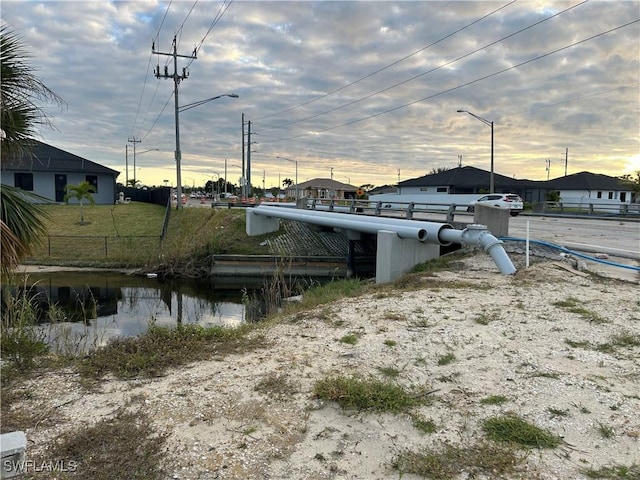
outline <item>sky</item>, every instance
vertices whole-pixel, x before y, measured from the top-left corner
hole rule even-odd
[[[254,186],[272,188],[288,178],[299,183],[315,178],[329,178],[356,186],[392,184],[427,174],[434,169],[463,165],[490,170],[492,127],[495,174],[541,181],[583,171],[617,176],[640,170],[640,1],[350,1],[243,1],[239,0],[31,1],[1,0],[2,23],[21,36],[36,76],[65,101],[65,106],[43,105],[54,127],[38,130],[39,140],[119,171],[118,182],[136,177],[144,185],[176,185],[175,150],[180,141],[182,185],[198,186],[221,177],[238,184],[242,175],[242,141],[251,142],[251,181]],[[221,96],[179,113],[177,137],[173,78],[163,78],[165,70],[172,76],[175,37],[178,72],[189,75],[178,83],[179,107]],[[159,66],[161,79],[153,74]]]

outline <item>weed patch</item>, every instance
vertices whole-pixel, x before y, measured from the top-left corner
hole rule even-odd
[[[596,313],[587,309],[582,305],[585,303],[573,297],[569,297],[565,300],[557,301],[551,304],[557,307],[562,308],[569,312],[577,314],[590,322],[599,324],[610,323],[609,320],[602,317]]]
[[[482,428],[488,438],[494,441],[505,442],[511,442],[525,447],[546,448],[557,448],[561,443],[561,438],[546,430],[540,428],[527,422],[516,415],[504,415],[506,416],[493,417],[486,419],[482,424]]]
[[[207,328],[190,324],[171,328],[152,326],[141,336],[112,339],[107,345],[89,353],[87,357],[81,360],[79,366],[80,373],[86,377],[99,378],[109,373],[122,378],[141,376],[151,377],[162,375],[166,369],[186,364],[194,361],[207,359],[214,355],[222,355],[264,347],[264,339],[260,337],[251,338],[248,333],[252,327],[227,328],[216,326]]]
[[[419,451],[404,451],[395,458],[392,464],[394,469],[400,471],[400,478],[403,474],[408,473],[435,480],[450,480],[464,474],[465,478],[475,478],[479,476],[490,478],[502,477],[516,471],[518,466],[525,462],[526,456],[511,445],[505,445],[484,441],[468,445],[456,446],[447,443],[441,448],[437,450],[424,449]]]
[[[506,396],[500,395],[491,395],[493,396],[486,397],[480,400],[480,403],[484,405],[499,405],[508,402],[509,400]]]
[[[371,378],[333,376],[316,382],[313,395],[317,398],[337,402],[343,409],[353,409],[361,411],[367,411],[400,413],[418,405],[425,404],[427,400],[424,392],[416,391],[408,391],[396,384],[388,381],[382,381]]]
[[[98,421],[95,425],[65,433],[56,439],[51,449],[47,451],[47,460],[53,460],[54,464],[71,466],[75,464],[75,472],[69,472],[68,478],[80,478],[100,480],[109,480],[115,478],[121,478],[145,480],[151,478],[166,478],[168,474],[162,467],[162,461],[165,453],[164,446],[168,434],[154,431],[151,425],[151,419],[143,412],[128,412],[121,410],[112,418]],[[47,472],[42,478],[48,478],[51,472]]]
[[[623,480],[627,479],[631,480],[640,478],[640,464],[633,464],[630,466],[616,464],[611,466],[604,466],[598,469],[586,469],[581,471],[586,477],[594,479]]]

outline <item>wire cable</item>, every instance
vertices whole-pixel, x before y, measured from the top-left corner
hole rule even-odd
[[[588,0],[585,0],[580,3],[574,5],[566,9],[532,24],[472,51],[440,65],[378,91],[329,110],[302,119],[289,122],[276,126],[263,128],[263,130],[267,130],[291,125],[312,119],[335,111],[360,102],[386,92],[448,66],[502,42],[525,31],[530,29],[569,11],[588,2]]]
[[[516,0],[512,1],[475,20],[447,35],[393,62],[358,79],[345,85],[305,102],[278,112],[259,117],[255,120],[257,121],[279,115],[302,107],[343,90],[394,66],[441,42],[474,25],[516,2]]]
[[[629,265],[621,264],[590,256],[581,253],[556,244],[544,241],[530,239],[528,243],[534,243],[543,246],[561,251],[591,261],[604,264],[611,266],[628,269],[635,271],[640,272],[640,267]],[[506,241],[526,242],[526,239],[515,237],[499,237],[499,240]]]
[[[538,56],[487,75],[478,78],[457,86],[414,101],[385,110],[368,116],[328,128],[294,136],[288,138],[299,138],[306,135],[322,133],[351,125],[402,109],[415,104],[420,103],[465,87],[496,76],[560,52],[594,39],[634,24],[640,22],[640,18],[635,20],[581,40]]]

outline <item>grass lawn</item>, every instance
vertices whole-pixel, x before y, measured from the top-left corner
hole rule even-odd
[[[141,265],[150,261],[156,256],[160,246],[160,239],[165,211],[164,207],[152,204],[133,202],[128,204],[84,206],[84,224],[80,224],[80,208],[79,204],[61,205],[47,205],[41,206],[48,216],[44,222],[49,234],[35,250],[33,257],[28,260],[32,263],[97,264]]]
[[[166,208],[156,205],[137,202],[127,204],[84,206],[84,224],[80,224],[80,208],[78,204],[42,206],[49,216],[45,221],[48,233],[27,262],[32,263],[70,265],[133,267],[162,264],[169,265],[171,270],[197,268],[210,254],[265,254],[265,249],[259,245],[266,236],[248,237],[245,231],[245,211],[240,209],[187,208],[171,211],[167,233],[163,242],[160,238]]]

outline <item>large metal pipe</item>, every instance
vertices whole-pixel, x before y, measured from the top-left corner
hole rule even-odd
[[[444,240],[468,246],[474,246],[479,247],[489,254],[502,274],[514,274],[516,270],[513,264],[502,246],[503,242],[491,234],[484,225],[472,224],[467,226],[464,230],[445,230],[440,233]]]
[[[399,237],[417,240],[421,242],[448,245],[455,243],[463,245],[480,247],[489,254],[502,274],[514,274],[516,270],[502,245],[504,243],[491,234],[484,225],[473,224],[469,225],[463,230],[456,230],[450,224],[391,218],[371,217],[340,213],[326,212],[318,212],[313,210],[284,208],[260,205],[251,210],[256,214],[305,222],[328,227],[375,234],[381,230],[387,230],[394,231]]]
[[[261,215],[287,219],[297,221],[301,221],[327,227],[376,234],[381,230],[389,230],[390,226],[380,223],[358,221],[359,217],[343,214],[335,214],[328,212],[322,212],[322,214],[309,210],[304,210],[275,207],[270,207],[261,205],[252,209],[253,213]],[[401,238],[413,239],[420,241],[425,241],[428,236],[428,231],[418,225],[398,226],[392,229]]]
[[[440,239],[440,232],[447,229],[454,229],[450,224],[402,219],[366,216],[342,213],[329,212],[306,209],[292,209],[260,205],[252,210],[257,214],[307,222],[326,226],[371,233],[376,233],[380,230],[391,230],[398,233],[398,237],[416,239],[423,242],[446,245],[451,243]],[[416,230],[421,231],[420,235],[416,238]]]

